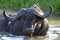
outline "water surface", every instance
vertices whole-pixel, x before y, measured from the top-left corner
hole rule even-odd
[[[46,36],[41,36],[33,37],[21,36],[13,36],[13,35],[6,33],[1,32],[3,33],[0,32],[0,40],[56,40],[60,39],[60,28],[49,28],[48,35]]]

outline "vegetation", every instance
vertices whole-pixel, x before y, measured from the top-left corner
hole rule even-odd
[[[53,12],[58,11],[60,10],[60,0],[0,0],[0,8],[2,9],[6,9],[19,10],[21,8],[26,8],[30,7],[34,4],[39,4],[44,11],[48,9],[49,7],[47,6],[52,5],[53,7]]]
[[[49,19],[49,23],[50,25],[54,25],[58,27],[60,27],[60,19],[58,20],[53,20]]]

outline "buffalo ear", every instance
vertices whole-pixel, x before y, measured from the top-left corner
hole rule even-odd
[[[40,12],[43,13],[43,12],[40,6],[38,5],[40,4],[35,4],[32,6]]]

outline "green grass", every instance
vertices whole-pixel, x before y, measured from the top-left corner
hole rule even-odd
[[[19,10],[21,8],[28,8],[32,6],[34,4],[39,4],[43,10],[44,12],[48,10],[50,4],[51,5],[53,6],[53,12],[59,11],[60,9],[60,0],[0,0],[0,8],[2,9],[6,9]]]

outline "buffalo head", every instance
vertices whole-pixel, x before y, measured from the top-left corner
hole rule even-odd
[[[7,15],[4,13],[5,16],[8,20],[13,21],[17,21],[17,19],[20,23],[21,24],[23,25],[21,26],[23,30],[22,29],[23,33],[24,34],[29,34],[34,33],[36,28],[38,28],[39,28],[43,25],[42,24],[42,22],[45,22],[43,20],[48,17],[51,13],[52,11],[52,7],[50,5],[50,10],[47,10],[49,11],[45,13],[41,12],[38,10],[37,9],[38,6],[36,5],[32,7],[27,9],[24,8],[19,10],[17,15],[15,17],[11,17]],[[40,25],[39,26],[39,27],[38,26],[38,24],[40,24],[42,25]],[[18,28],[20,28],[19,26]],[[35,9],[35,7],[36,7],[36,8]],[[42,14],[43,14],[43,15],[42,16]],[[18,23],[17,22],[17,24],[18,24]],[[14,27],[13,26],[13,28],[14,28]],[[17,31],[17,30],[16,29],[16,31]],[[41,23],[40,23],[40,22],[41,22]]]

